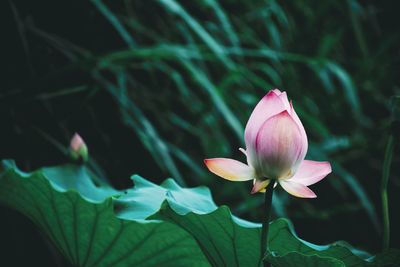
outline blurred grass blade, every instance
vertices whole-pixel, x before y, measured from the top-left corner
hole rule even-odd
[[[90,0],[98,9],[106,19],[110,22],[120,35],[122,39],[126,42],[129,47],[132,48],[136,47],[136,43],[133,38],[128,32],[119,20],[112,12],[102,1],[103,0]]]
[[[356,0],[347,0],[348,10],[353,30],[354,30],[355,35],[357,42],[359,46],[364,59],[367,59],[369,54],[368,50],[369,50],[364,36],[362,28],[360,24],[359,17],[358,19],[359,14],[358,14],[361,10],[361,6],[358,4]]]
[[[27,40],[25,28],[23,22],[20,17],[19,13],[13,1],[9,0],[8,1],[10,6],[13,14],[16,25],[21,41],[26,58],[31,77],[33,75],[35,71],[32,64],[31,60],[30,51],[29,45]]]
[[[391,115],[392,119],[391,126],[391,132],[389,135],[386,146],[383,164],[381,186],[380,190],[381,190],[382,213],[383,213],[382,219],[383,225],[383,250],[387,250],[390,245],[390,217],[389,212],[388,189],[387,190],[388,185],[394,150],[397,145],[398,141],[397,135],[399,131],[400,127],[399,128],[400,122],[399,118],[400,96],[395,96],[391,98]]]
[[[182,60],[183,64],[196,81],[207,91],[211,98],[215,106],[221,113],[225,118],[239,139],[241,140],[243,136],[243,131],[244,131],[243,127],[240,122],[227,105],[223,99],[220,95],[217,88],[214,85],[206,76],[201,70],[196,68],[191,62],[186,60]]]
[[[76,45],[65,39],[53,34],[44,31],[38,28],[31,23],[27,23],[26,28],[31,32],[47,41],[51,45],[59,51],[72,62],[75,62],[82,58],[91,58],[91,52],[83,48]]]
[[[383,218],[383,250],[388,250],[390,243],[390,225],[389,206],[387,189],[392,161],[393,153],[395,144],[393,135],[391,134],[388,139],[385,152],[383,167],[381,185],[380,191],[381,195]]]
[[[87,85],[79,85],[69,88],[64,88],[53,91],[55,92],[42,93],[38,94],[33,98],[40,100],[48,100],[53,98],[62,97],[68,95],[80,93],[84,91],[90,90],[89,89]]]
[[[93,75],[96,80],[121,104],[121,108],[123,108],[122,113],[125,123],[131,126],[135,133],[137,133],[142,142],[154,158],[156,163],[162,167],[162,169],[167,169],[171,174],[180,184],[184,185],[186,184],[176,166],[171,156],[167,146],[160,137],[154,127],[141,111],[135,105],[131,100],[120,91],[122,88],[122,92],[126,91],[125,83],[121,77],[117,78],[120,82],[118,87],[114,85],[106,79],[98,72],[94,72]],[[116,72],[117,76],[124,75],[120,72]],[[132,116],[138,120],[138,122],[132,119]]]
[[[234,62],[229,59],[225,54],[223,49],[217,41],[194,19],[179,3],[174,0],[157,0],[162,4],[170,11],[175,14],[182,18],[191,28],[204,42],[226,66],[230,69],[234,68],[235,66]]]
[[[371,199],[367,194],[365,190],[358,180],[350,173],[344,168],[343,168],[339,162],[332,162],[332,166],[333,172],[341,178],[343,182],[345,182],[352,192],[356,195],[367,214],[374,227],[377,232],[379,232],[380,227],[375,207]],[[322,151],[320,147],[313,144],[309,144],[309,154],[310,158],[326,159],[327,157],[326,152]],[[336,185],[336,190],[340,192],[340,186]],[[335,186],[335,181],[329,180]]]
[[[333,167],[333,168],[336,174],[343,178],[343,180],[355,194],[356,194],[374,226],[376,231],[379,231],[380,227],[378,222],[376,210],[371,200],[367,195],[365,191],[362,186],[355,177],[343,168],[338,164],[334,162]]]
[[[217,0],[206,0],[205,3],[209,5],[214,11],[216,15],[220,21],[222,27],[226,33],[232,45],[237,48],[240,49],[240,41],[231,24],[227,15],[222,8]]]
[[[360,101],[356,91],[356,89],[350,76],[340,67],[335,63],[331,62],[327,62],[326,67],[335,75],[338,80],[342,85],[346,98],[352,109],[354,114],[358,117],[362,116]]]

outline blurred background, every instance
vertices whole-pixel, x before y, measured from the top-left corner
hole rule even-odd
[[[0,91],[0,158],[13,158],[24,171],[67,162],[66,149],[74,132],[79,132],[88,145],[91,157],[89,167],[118,188],[132,187],[130,176],[136,173],[158,184],[168,177],[173,177],[183,186],[209,186],[218,205],[228,205],[236,215],[257,222],[261,213],[262,195],[250,195],[251,183],[229,183],[209,173],[203,164],[203,159],[211,157],[230,157],[245,160],[237,148],[244,147],[243,130],[249,116],[256,103],[269,89],[278,88],[287,91],[307,131],[310,146],[307,159],[328,160],[333,164],[333,174],[311,188],[319,195],[316,200],[296,199],[277,189],[273,217],[287,217],[292,220],[300,237],[313,243],[324,244],[344,239],[358,248],[377,253],[381,248],[381,227],[380,184],[385,147],[396,113],[392,112],[393,104],[400,93],[400,22],[395,1],[319,0],[278,1],[272,0],[195,0],[191,1],[175,0],[136,1],[132,0],[44,0],[36,1],[8,0],[3,3],[2,23],[5,28]],[[1,255],[18,266],[32,264],[55,266],[57,260],[31,222],[13,211],[1,207]],[[400,248],[400,213],[397,205],[400,200],[400,156],[397,148],[394,154],[389,186],[392,231],[391,246]],[[398,130],[394,135],[396,141],[400,134]]]

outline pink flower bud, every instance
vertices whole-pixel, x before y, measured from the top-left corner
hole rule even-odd
[[[283,179],[290,178],[296,171],[299,165],[304,158],[306,154],[308,146],[307,137],[303,126],[288,99],[285,92],[281,93],[278,89],[271,91],[258,103],[250,117],[245,130],[245,136],[246,150],[249,156],[249,163],[256,168],[259,176],[271,179]]]
[[[88,160],[88,149],[85,143],[81,137],[78,133],[75,133],[70,143],[70,151],[71,157],[75,160],[82,159],[84,162]]]
[[[219,158],[206,160],[205,162],[210,171],[226,179],[233,181],[242,181],[255,179],[252,193],[263,192],[271,180],[280,184],[287,192],[298,197],[312,198],[317,196],[307,186],[317,182],[322,179],[331,172],[331,167],[329,162],[319,162],[304,160],[308,147],[307,135],[304,128],[291,103],[289,103],[286,93],[277,89],[268,92],[260,101],[256,106],[251,115],[246,126],[244,136],[246,147],[246,151],[242,150],[245,154],[247,158],[247,165],[235,160]]]

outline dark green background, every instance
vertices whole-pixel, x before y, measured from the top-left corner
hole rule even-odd
[[[88,144],[92,161],[91,166],[118,188],[131,186],[129,176],[136,173],[156,183],[173,176],[189,186],[204,185],[210,187],[218,204],[227,204],[240,216],[254,220],[260,217],[261,196],[249,196],[251,185],[229,183],[208,173],[202,162],[203,158],[221,156],[244,160],[236,148],[244,145],[237,125],[243,127],[255,103],[270,89],[277,87],[288,92],[305,126],[310,141],[309,158],[333,162],[333,173],[324,181],[312,187],[319,196],[317,200],[296,199],[278,191],[283,207],[276,206],[275,216],[285,215],[293,221],[300,237],[315,243],[323,244],[337,240],[345,240],[360,248],[375,252],[380,250],[380,203],[379,188],[384,150],[391,123],[398,113],[391,111],[391,98],[399,94],[400,26],[396,1],[201,1],[177,1],[180,5],[179,13],[169,1],[18,1],[2,2],[2,23],[5,29],[2,40],[3,64],[0,97],[0,158],[14,158],[22,169],[32,170],[41,166],[59,164],[69,160],[63,151],[75,131],[79,132]],[[2,208],[1,232],[2,258],[9,266],[54,265],[55,258],[31,223],[12,211]],[[389,185],[393,247],[400,247],[399,229],[400,217],[396,204],[400,201],[399,153],[396,149]],[[360,183],[358,195],[349,183]],[[190,51],[196,55],[187,58],[180,50]]]

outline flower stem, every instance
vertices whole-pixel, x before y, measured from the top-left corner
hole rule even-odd
[[[270,265],[268,262],[263,260],[264,257],[268,251],[268,236],[269,226],[270,216],[272,204],[272,198],[274,186],[274,182],[275,183],[272,179],[266,188],[265,197],[263,208],[262,226],[261,239],[261,261],[263,262],[263,266],[265,267],[269,267]]]
[[[382,176],[381,187],[381,199],[382,203],[383,221],[383,250],[389,249],[390,235],[390,229],[389,212],[388,199],[387,188],[390,171],[391,166],[394,147],[394,139],[392,133],[389,137],[386,147],[384,159]]]

